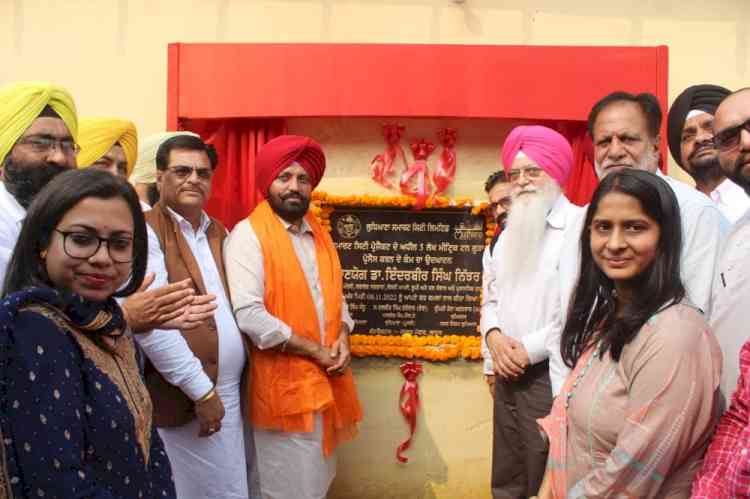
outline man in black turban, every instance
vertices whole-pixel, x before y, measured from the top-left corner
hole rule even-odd
[[[741,188],[726,178],[719,164],[718,155],[713,142],[713,123],[715,111],[723,99],[732,92],[718,85],[702,84],[692,86],[683,91],[674,101],[668,115],[668,141],[671,154],[674,159],[695,180],[696,188],[711,198],[723,214],[732,222],[739,218],[750,205],[750,200]]]

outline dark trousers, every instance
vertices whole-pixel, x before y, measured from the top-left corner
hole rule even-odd
[[[504,381],[498,378],[495,387],[492,466],[491,486],[493,499],[525,499],[537,493],[545,472],[548,447],[541,435],[536,419],[546,416],[551,411],[552,399],[548,363],[545,361],[530,367],[517,381]]]

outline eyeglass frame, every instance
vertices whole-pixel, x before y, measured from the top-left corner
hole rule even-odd
[[[495,213],[497,206],[501,206],[506,211],[510,210],[512,203],[512,196],[505,196],[496,202],[487,204],[486,210],[490,213]]]
[[[184,165],[170,165],[165,168],[165,170],[168,170],[178,178],[182,180],[186,180],[192,176],[194,172],[198,178],[203,181],[208,181],[212,179],[214,173],[214,169],[210,167],[206,168],[202,168],[194,166]],[[178,173],[177,169],[188,169],[191,171],[189,173],[183,174]],[[205,175],[201,172],[206,172],[206,170],[209,174]]]
[[[538,179],[544,171],[542,168],[534,166],[522,167],[524,168],[514,169],[510,170],[507,175],[508,181],[511,183],[515,183],[520,180],[522,175],[524,175],[530,179]]]
[[[744,130],[750,133],[750,118],[744,122],[736,126],[728,128],[714,135],[713,140],[714,146],[717,150],[724,151],[730,151],[736,148],[739,144],[742,131]],[[733,144],[729,144],[729,141],[734,142]]]
[[[91,232],[78,230],[74,231],[64,231],[57,229],[53,230],[63,236],[63,251],[68,257],[79,260],[88,260],[99,252],[102,243],[106,243],[108,256],[114,263],[121,264],[132,263],[135,258],[135,250],[132,237],[130,240],[132,252],[131,259],[126,261],[117,260],[116,258],[112,256],[110,244],[112,240],[118,238],[103,238]],[[81,256],[75,256],[70,254],[67,247],[67,241],[69,236],[74,234],[84,234],[93,238],[97,239],[97,245],[94,251],[90,255],[85,257]]]
[[[37,154],[48,154],[58,148],[65,156],[77,156],[80,151],[80,146],[71,138],[60,138],[48,135],[31,135],[17,140],[16,145],[29,145]],[[64,145],[70,142],[70,146]]]

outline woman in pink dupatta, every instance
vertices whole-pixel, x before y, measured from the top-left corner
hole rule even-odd
[[[561,353],[566,363],[573,368],[549,416],[539,422],[550,443],[547,471],[538,497],[547,499],[611,497],[624,498],[689,498],[693,476],[697,472],[719,414],[718,391],[721,368],[721,352],[701,312],[690,305],[679,275],[681,232],[678,203],[668,184],[651,173],[627,168],[608,175],[600,184],[589,207],[581,240],[581,273],[561,340]]]

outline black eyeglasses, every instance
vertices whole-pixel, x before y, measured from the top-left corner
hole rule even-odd
[[[717,149],[724,151],[728,151],[734,149],[739,145],[741,132],[744,129],[750,133],[750,119],[741,124],[722,131],[718,133],[714,136],[714,144]]]
[[[54,230],[63,236],[63,247],[64,251],[69,257],[77,259],[88,259],[95,255],[99,250],[102,243],[106,243],[109,256],[116,263],[129,263],[133,261],[133,242],[132,238],[121,236],[115,236],[108,238],[103,238],[89,232],[77,231],[63,231],[56,229]]]
[[[171,166],[167,168],[179,179],[183,180],[189,178],[192,174],[194,170],[198,177],[202,180],[207,180],[211,179],[213,172],[212,168],[201,168],[184,165],[177,166]]]
[[[19,144],[29,145],[35,153],[43,154],[51,152],[56,148],[59,148],[62,153],[67,156],[77,155],[80,150],[79,145],[74,142],[71,138],[65,138],[59,139],[55,137],[43,135],[26,137],[18,141]]]

